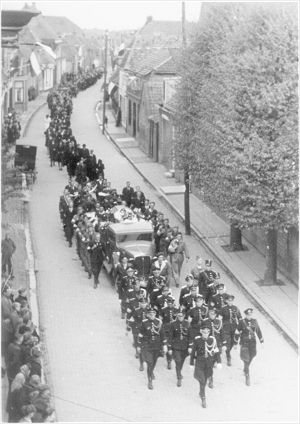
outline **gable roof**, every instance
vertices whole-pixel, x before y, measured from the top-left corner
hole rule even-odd
[[[170,52],[168,48],[163,48],[151,47],[153,48],[137,49],[133,50],[125,66],[125,69],[139,75],[144,76],[148,74],[166,62],[171,56]]]
[[[154,69],[155,73],[164,74],[175,74],[177,70],[177,64],[173,56],[171,56],[168,58]]]
[[[31,20],[28,26],[31,32],[36,39],[36,40],[41,41],[53,41],[57,38],[55,33],[45,18],[45,16],[39,15]]]
[[[55,33],[56,37],[61,36],[73,34],[75,34],[83,36],[84,33],[82,29],[77,25],[67,18],[63,16],[44,16],[44,20],[51,28],[54,33]]]

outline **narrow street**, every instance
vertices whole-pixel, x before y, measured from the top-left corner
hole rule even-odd
[[[131,334],[127,337],[125,333],[125,322],[120,319],[119,302],[105,271],[101,272],[99,289],[94,290],[92,280],[88,279],[76,255],[75,247],[69,248],[64,238],[58,210],[59,198],[68,180],[66,169],[60,172],[57,167],[51,168],[44,142],[43,127],[47,108],[43,107],[36,115],[29,126],[26,143],[38,146],[37,157],[38,176],[32,192],[30,205],[31,229],[38,269],[37,275],[40,316],[47,353],[46,369],[50,376],[58,421],[95,422],[129,421],[136,422],[156,421],[169,422],[189,422],[209,421],[229,422],[242,421],[295,422],[297,418],[297,354],[261,313],[255,313],[264,335],[265,343],[264,349],[258,346],[258,353],[252,365],[252,383],[250,387],[245,386],[239,354],[239,350],[233,351],[233,366],[229,368],[223,364],[223,370],[215,370],[215,386],[213,390],[207,389],[207,410],[201,408],[198,385],[187,360],[183,370],[184,380],[181,388],[177,388],[174,366],[171,371],[167,370],[165,359],[160,358],[155,372],[154,391],[148,391],[146,383],[146,372],[138,371],[138,362],[135,358]],[[94,108],[100,97],[101,82],[81,93],[73,100],[72,129],[78,143],[87,145],[105,163],[105,176],[119,192],[128,180],[135,186],[140,185],[146,196],[156,202],[156,207],[170,218],[171,225],[183,226],[166,208],[128,162],[102,134],[95,118]],[[222,271],[218,264],[214,264],[214,269],[220,273],[228,291],[236,296],[236,304],[243,310],[251,304]],[[191,237],[186,237],[192,259],[184,265],[182,276],[194,265],[196,253],[208,259],[210,255]],[[172,288],[176,301],[179,293],[178,289]]]

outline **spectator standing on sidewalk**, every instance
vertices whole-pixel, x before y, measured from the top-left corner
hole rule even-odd
[[[182,233],[179,232],[175,238],[169,243],[168,251],[175,281],[176,287],[180,287],[180,275],[183,263],[185,258],[187,263],[190,257],[188,249],[185,242],[183,240]]]
[[[11,390],[8,396],[7,405],[7,411],[9,415],[9,421],[14,423],[19,421],[22,417],[22,408],[24,405],[26,399],[25,378],[24,374],[18,373],[15,377],[11,384]]]
[[[8,269],[8,273],[9,275],[12,271],[12,256],[16,250],[16,246],[12,239],[11,239],[7,233],[6,233],[5,237],[2,241],[2,274],[5,274],[7,269]],[[13,275],[10,276],[13,277]]]
[[[22,414],[22,418],[18,421],[21,422],[27,422],[31,423],[33,417],[36,412],[36,408],[33,405],[29,404],[28,405],[24,405],[21,409]]]

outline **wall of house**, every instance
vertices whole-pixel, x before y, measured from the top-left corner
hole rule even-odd
[[[153,96],[155,100],[155,108],[159,106],[157,104],[162,103],[163,97],[163,85],[164,77],[161,75],[151,74],[150,77],[145,80],[142,95],[140,106],[139,121],[139,131],[137,136],[140,146],[145,153],[151,156],[150,149],[150,116],[155,115],[153,136],[154,140],[156,140],[157,134],[156,136],[157,127],[155,124],[158,123],[158,108],[154,113],[154,108],[150,106],[151,101],[146,96],[150,94],[146,87],[147,83],[151,84],[155,84],[155,88],[156,92]],[[158,147],[158,160],[160,161],[159,155],[160,149]],[[160,138],[160,130],[159,132],[159,140]],[[155,145],[154,147],[154,153],[155,151]]]
[[[160,117],[159,121],[160,125],[160,133],[159,156],[159,162],[165,165],[167,169],[172,169],[174,165],[172,160],[173,148],[173,137],[174,133],[173,130],[173,126],[170,115],[167,111],[160,109]]]
[[[54,78],[54,74],[55,68],[51,67],[47,67],[42,71],[43,81],[43,89],[46,90],[53,88]]]
[[[120,103],[122,119],[122,125],[125,129],[126,128],[127,122],[127,93],[127,89],[128,73],[122,69],[121,68],[119,75],[119,85]]]
[[[292,280],[298,284],[299,274],[298,266],[299,258],[299,245],[298,238],[299,234],[297,230],[294,228],[287,232],[280,231],[278,232],[277,249],[277,253],[278,269],[280,269],[284,275]],[[246,230],[243,231],[243,237],[259,250],[265,256],[266,236],[264,229],[256,228],[258,229]]]

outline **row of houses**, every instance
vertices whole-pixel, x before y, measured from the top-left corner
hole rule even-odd
[[[113,108],[121,117],[121,125],[125,128],[127,133],[137,140],[141,148],[151,159],[164,165],[179,181],[183,181],[183,175],[175,169],[173,150],[175,135],[174,120],[175,104],[174,97],[178,76],[176,63],[182,44],[182,22],[158,21],[148,18],[144,26],[129,39],[121,45],[114,62],[115,66],[109,82],[109,92]],[[279,232],[277,249],[279,266],[286,276],[294,281],[298,281],[298,231],[294,228],[287,232]],[[243,232],[243,236],[264,255],[266,245],[264,229],[257,228]],[[196,24],[186,23],[187,38],[191,36],[196,29]],[[202,17],[207,9],[202,7]],[[193,189],[195,196],[198,190]]]
[[[180,21],[155,21],[149,16],[144,26],[140,29],[125,43],[120,46],[120,51],[114,60],[115,66],[110,79],[109,92],[115,112],[119,111],[121,115],[121,123],[129,134],[138,140],[142,149],[155,161],[165,164],[168,168],[172,168],[172,139],[174,131],[170,117],[172,113],[172,99],[178,77],[176,61],[182,47],[182,25]],[[197,26],[193,23],[187,23],[187,33],[189,37]]]
[[[65,17],[57,16],[44,16],[38,11],[34,3],[29,7],[26,3],[22,10],[1,10],[2,22],[1,28],[2,36],[2,117],[11,108],[21,112],[26,110],[29,102],[41,92],[49,90],[59,84],[62,74],[66,72],[73,72],[77,73],[80,68],[84,69],[101,65],[101,51],[97,43],[93,43],[86,36],[82,29]]]

